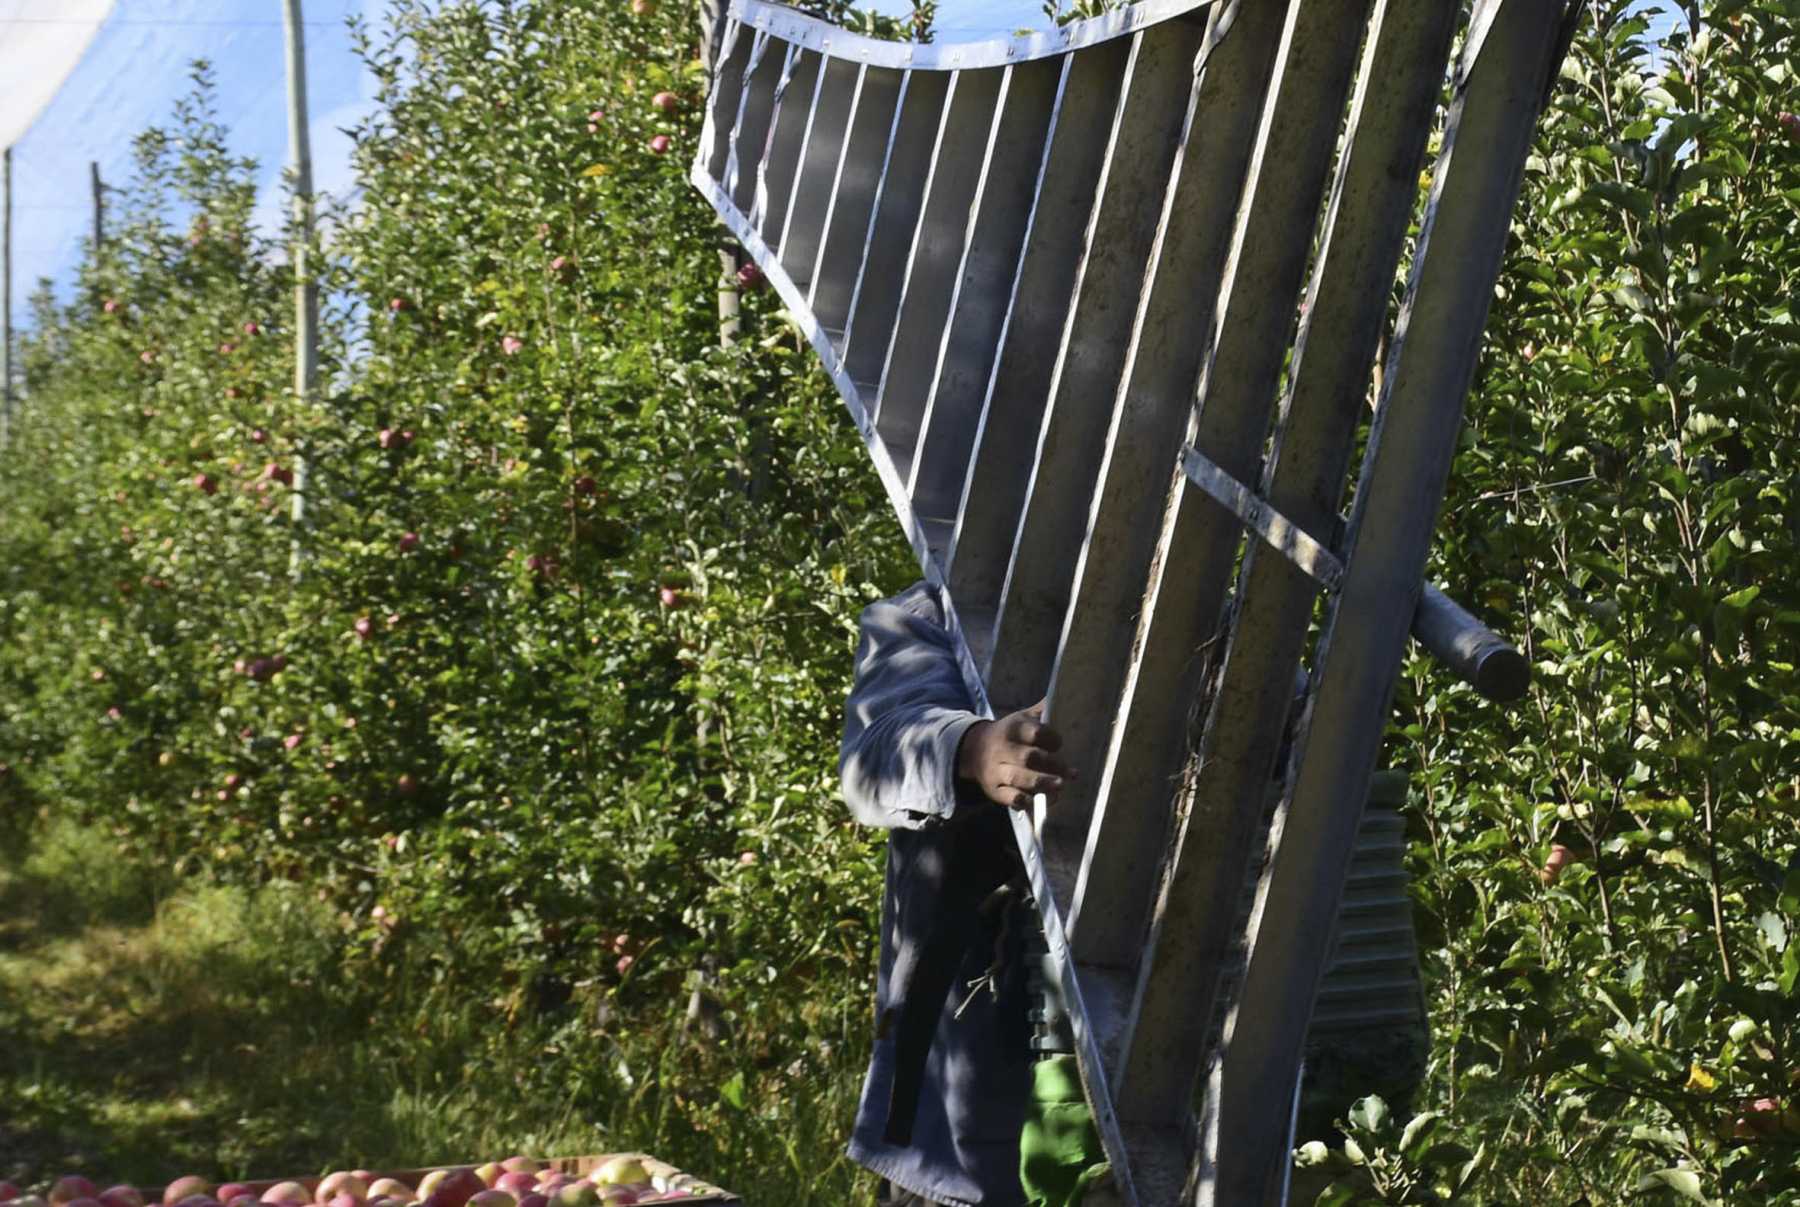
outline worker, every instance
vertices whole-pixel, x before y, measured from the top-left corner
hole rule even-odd
[[[984,1207],[1068,1207],[1106,1169],[1077,1074],[1068,1027],[1053,1025],[1057,1009],[1030,1009],[1048,987],[1031,981],[1031,953],[1043,944],[1008,814],[1041,796],[1051,805],[1075,772],[1059,756],[1060,739],[1037,706],[989,720],[974,712],[938,587],[923,582],[864,610],[840,757],[843,796],[857,821],[889,831],[872,1056],[848,1150],[851,1158],[880,1176],[880,1207],[980,1204]],[[1032,1014],[1053,1020],[1033,1033]]]

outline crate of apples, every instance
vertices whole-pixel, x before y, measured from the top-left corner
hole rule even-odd
[[[366,1170],[337,1171],[324,1177],[213,1183],[198,1175],[183,1176],[156,1190],[118,1184],[104,1189],[86,1177],[71,1174],[58,1179],[44,1195],[29,1194],[9,1183],[0,1182],[0,1205],[7,1207],[605,1207],[641,1204],[738,1204],[736,1197],[645,1153],[623,1153],[548,1160],[517,1156],[478,1165],[459,1165],[385,1173]]]

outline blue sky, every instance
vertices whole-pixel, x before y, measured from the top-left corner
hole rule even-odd
[[[14,270],[15,322],[39,277],[50,277],[65,295],[91,221],[88,162],[99,161],[103,178],[121,184],[130,176],[130,138],[147,126],[167,121],[174,101],[188,89],[188,63],[203,56],[215,66],[220,113],[232,131],[233,149],[260,162],[264,213],[276,224],[281,170],[287,154],[283,41],[278,0],[120,0],[73,75],[14,149]],[[315,186],[340,197],[350,190],[349,139],[340,132],[371,111],[373,85],[354,56],[344,22],[351,16],[379,18],[386,0],[305,0]],[[939,40],[961,40],[1047,24],[1039,0],[942,0],[938,15]],[[872,7],[892,14],[910,11],[905,0],[874,0]]]

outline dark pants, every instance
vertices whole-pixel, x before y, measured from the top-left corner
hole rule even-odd
[[[877,1207],[941,1207],[934,1202],[912,1192],[894,1187],[884,1179],[878,1184],[876,1200]]]

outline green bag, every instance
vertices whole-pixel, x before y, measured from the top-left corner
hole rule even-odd
[[[1020,1145],[1020,1180],[1030,1207],[1079,1207],[1088,1186],[1110,1170],[1082,1088],[1075,1055],[1061,1053],[1036,1062],[1033,1067],[1033,1087],[1022,1130]]]

